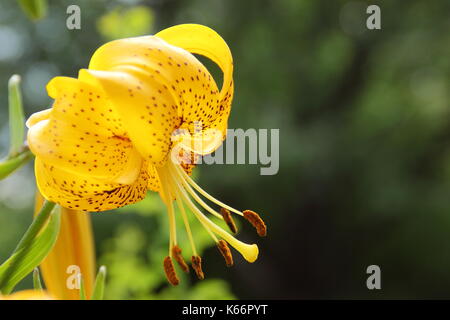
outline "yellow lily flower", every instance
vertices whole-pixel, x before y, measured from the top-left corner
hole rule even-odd
[[[89,213],[70,209],[61,208],[61,224],[59,236],[54,246],[50,252],[40,265],[41,272],[47,289],[51,296],[59,300],[79,300],[80,296],[78,275],[81,274],[86,292],[86,296],[90,297],[92,293],[95,276],[95,259],[93,238],[90,218]],[[41,194],[36,192],[35,214],[39,212],[44,200]]]
[[[255,212],[237,210],[212,197],[189,177],[194,165],[192,161],[217,149],[224,139],[234,90],[232,75],[233,71],[232,55],[225,41],[213,30],[202,25],[186,24],[168,28],[154,35],[112,41],[99,48],[92,57],[88,69],[80,70],[78,78],[56,77],[47,84],[47,91],[55,101],[52,108],[33,114],[28,121],[28,143],[32,152],[36,155],[35,171],[38,188],[45,198],[71,209],[97,212],[113,209],[142,200],[148,190],[159,192],[167,207],[170,229],[169,253],[163,263],[169,283],[179,284],[171,258],[176,260],[184,271],[189,271],[177,242],[174,203],[179,207],[193,251],[192,265],[198,277],[202,279],[201,259],[197,252],[186,215],[185,206],[189,208],[215,241],[228,266],[234,264],[228,243],[239,251],[247,261],[254,262],[258,255],[258,245],[243,243],[208,218],[199,207],[226,222],[232,231],[236,232],[231,213],[243,216],[255,227],[261,236],[266,235],[266,225]],[[193,54],[206,56],[220,67],[223,73],[223,84],[220,90],[207,69]],[[197,193],[222,208],[219,213],[204,202]]]
[[[54,300],[48,293],[42,290],[22,290],[24,291],[19,291],[6,296],[4,296],[0,295],[0,300]]]

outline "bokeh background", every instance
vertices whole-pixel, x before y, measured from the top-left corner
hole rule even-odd
[[[258,241],[261,257],[251,265],[235,254],[236,265],[228,270],[207,234],[199,227],[195,232],[202,248],[207,281],[197,282],[193,276],[183,278],[181,287],[171,288],[166,284],[161,265],[167,249],[167,220],[162,204],[156,195],[151,195],[142,203],[109,213],[93,215],[98,263],[108,266],[107,297],[115,299],[186,299],[269,298],[273,299],[350,298],[386,299],[391,298],[450,298],[450,37],[450,1],[399,1],[215,0],[85,1],[52,1],[44,18],[38,21],[30,21],[15,1],[1,1],[0,6],[0,153],[6,155],[8,147],[7,102],[7,81],[12,74],[22,75],[26,115],[48,107],[51,102],[45,91],[45,84],[56,75],[76,76],[79,69],[86,67],[93,51],[109,39],[151,34],[177,23],[199,23],[212,27],[226,39],[234,56],[236,90],[229,128],[280,128],[280,170],[276,176],[260,176],[258,165],[203,165],[195,172],[200,184],[223,201],[239,208],[252,208],[263,216],[269,227],[268,237],[260,240],[249,225],[241,224],[240,238],[251,242]],[[7,257],[31,221],[34,187],[32,164],[0,182],[0,260]],[[382,290],[366,289],[366,267],[373,264],[379,265],[382,273]],[[380,4],[382,29],[371,31],[365,27],[368,4]],[[66,25],[66,7],[77,3],[81,9],[81,30],[67,30]],[[19,287],[31,287],[29,279]]]

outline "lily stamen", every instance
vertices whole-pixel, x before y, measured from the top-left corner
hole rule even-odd
[[[223,207],[221,209],[221,214],[220,218],[224,219],[230,229],[234,233],[236,233],[237,229],[235,225],[233,226],[234,222],[231,219],[230,211],[231,211],[244,217],[256,229],[259,236],[263,237],[267,235],[267,226],[259,215],[255,212],[251,210],[245,210],[242,212],[235,209],[223,203],[210,195],[205,191],[183,170],[179,166],[173,165],[175,167],[175,171],[178,175],[185,186],[189,184],[206,198],[212,202]],[[186,188],[192,196],[196,199],[199,197],[189,185]],[[209,211],[212,210],[209,206],[205,206],[203,201],[198,201],[203,207]],[[228,214],[224,210],[228,210]]]
[[[223,240],[220,240],[217,245],[217,246],[219,250],[223,256],[225,260],[227,267],[231,267],[234,264],[232,255],[231,251],[228,246],[227,242]]]
[[[237,233],[237,227],[235,223],[232,218],[231,214],[229,210],[224,208],[221,208],[220,211],[221,215],[231,231],[232,232],[235,234]]]
[[[167,256],[164,260],[163,266],[164,264],[164,270],[169,283],[175,286],[179,284],[179,280],[174,267],[172,260],[170,256]]]
[[[177,262],[183,271],[187,273],[189,272],[189,267],[186,263],[182,255],[182,251],[176,244],[172,249],[172,254],[174,258]]]
[[[266,236],[267,234],[267,228],[264,222],[260,217],[258,214],[253,211],[249,210],[245,210],[244,212],[243,210],[244,218],[248,221],[249,221],[257,231],[258,235],[262,237]]]
[[[173,187],[178,191],[177,193],[187,205],[217,243],[218,241],[217,237],[213,236],[215,233],[225,240],[243,255],[246,260],[253,263],[257,258],[258,254],[258,248],[256,244],[250,245],[242,242],[235,238],[230,234],[207,218],[197,207],[190,198],[182,182],[183,180],[180,175],[176,175],[176,168],[179,167],[169,161],[167,166],[163,168],[166,170],[164,177],[170,179],[171,179]]]
[[[200,256],[196,255],[193,255],[191,259],[192,263],[192,267],[194,270],[199,280],[203,280],[204,278],[204,274],[202,268],[202,260]]]

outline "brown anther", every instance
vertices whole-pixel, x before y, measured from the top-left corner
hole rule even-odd
[[[258,214],[250,210],[246,210],[244,211],[243,212],[244,218],[252,224],[255,229],[256,229],[259,236],[263,237],[267,235],[267,229],[266,225],[263,220],[262,220]]]
[[[182,251],[176,244],[172,249],[172,254],[174,258],[177,262],[183,271],[187,273],[189,272],[189,267],[186,263],[182,255]]]
[[[204,278],[204,274],[202,268],[202,260],[200,256],[192,256],[191,260],[192,262],[192,267],[194,270],[199,280],[203,280]]]
[[[174,266],[172,260],[168,255],[164,260],[164,270],[169,283],[175,286],[179,284],[179,280],[175,271]]]
[[[225,260],[227,267],[229,267],[233,266],[233,259],[231,251],[228,246],[227,242],[224,240],[219,240],[219,241],[217,244],[219,250],[223,256]]]
[[[230,211],[224,208],[221,208],[220,211],[221,214],[229,228],[233,233],[237,233],[237,228],[235,223],[232,218]]]

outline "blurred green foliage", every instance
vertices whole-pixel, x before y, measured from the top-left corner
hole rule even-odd
[[[41,19],[46,15],[48,6],[47,1],[48,0],[17,0],[17,1],[22,9],[29,18],[33,20],[37,20]]]
[[[154,19],[153,11],[147,7],[141,6],[134,7],[127,9],[119,6],[112,9],[99,18],[97,22],[97,28],[99,32],[105,40],[111,40],[142,35],[152,34]]]
[[[450,197],[450,129],[449,114],[450,44],[448,40],[450,3],[446,1],[402,1],[254,0],[151,0],[93,1],[81,0],[82,30],[70,31],[65,28],[65,9],[71,2],[51,3],[47,17],[35,23],[27,20],[14,2],[2,2],[0,13],[0,42],[9,44],[0,48],[0,98],[1,150],[7,150],[6,83],[11,74],[20,74],[24,81],[23,92],[27,115],[47,107],[51,102],[45,91],[45,84],[55,75],[76,76],[79,69],[87,66],[91,55],[105,40],[157,31],[178,23],[194,22],[211,26],[226,39],[234,55],[236,92],[229,124],[231,128],[280,128],[280,170],[277,176],[259,176],[259,166],[228,165],[224,166],[201,166],[200,184],[215,196],[235,207],[252,209],[261,213],[269,227],[268,238],[260,240],[260,260],[250,265],[236,257],[236,266],[227,271],[216,249],[207,246],[206,234],[199,230],[196,240],[203,245],[207,280],[198,283],[192,276],[183,278],[180,288],[169,288],[163,281],[161,261],[167,250],[167,220],[156,196],[118,212],[94,215],[99,262],[108,266],[107,298],[224,298],[234,296],[248,298],[450,298]],[[33,188],[31,167],[27,166],[0,184],[0,257],[6,256],[30,220]],[[367,265],[378,264],[382,272],[382,291],[368,291],[365,285]],[[382,30],[370,31],[365,28],[366,6],[377,3],[381,8]],[[250,242],[257,240],[251,228],[244,224],[239,237]]]

